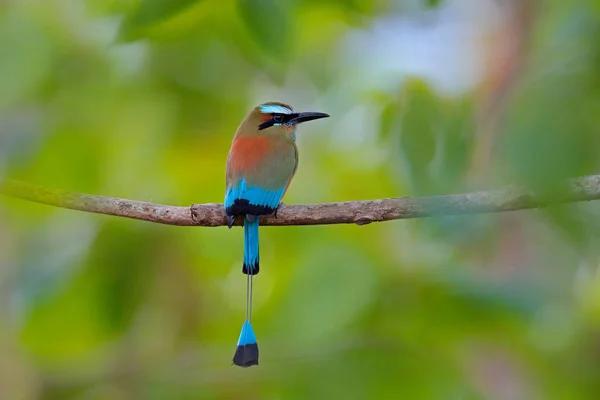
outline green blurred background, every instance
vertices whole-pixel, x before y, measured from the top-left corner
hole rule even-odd
[[[175,205],[223,201],[225,160],[236,126],[254,105],[272,100],[290,103],[298,110],[328,112],[332,118],[299,128],[300,166],[284,201],[288,204],[457,193],[520,183],[549,196],[560,195],[562,178],[597,173],[600,163],[600,0],[523,0],[285,0],[5,0],[0,3],[0,178],[19,179],[49,187]],[[244,370],[230,365],[244,314],[243,237],[241,229],[173,227],[65,210],[0,197],[0,399],[259,399],[600,399],[600,287],[599,204],[586,203],[504,214],[388,222],[364,226],[264,227],[261,231],[261,273],[255,281],[254,324],[261,350],[260,366]]]

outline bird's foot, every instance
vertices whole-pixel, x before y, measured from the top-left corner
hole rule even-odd
[[[236,217],[232,215],[228,215],[227,218],[227,224],[229,229],[231,229],[235,221],[235,219]]]
[[[196,205],[195,203],[190,206],[191,219],[195,224],[199,224],[198,216],[197,213],[196,209]]]
[[[274,213],[274,217],[277,219],[279,209],[283,207],[284,206],[286,205],[282,202],[281,201],[275,210]]]

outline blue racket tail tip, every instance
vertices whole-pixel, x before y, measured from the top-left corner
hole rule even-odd
[[[259,351],[255,335],[252,327],[249,321],[246,319],[242,327],[236,350],[233,359],[233,363],[234,365],[246,368],[251,366],[258,365]]]

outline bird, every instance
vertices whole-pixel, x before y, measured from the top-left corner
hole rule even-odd
[[[246,317],[242,326],[232,364],[245,368],[258,364],[258,346],[255,334],[251,324],[252,304],[252,277],[260,272],[259,253],[259,216],[272,214],[276,216],[282,200],[298,167],[298,150],[296,144],[296,131],[299,124],[309,121],[329,117],[329,115],[321,112],[294,112],[291,106],[280,102],[267,102],[253,108],[237,128],[228,154],[226,166],[226,185],[224,205],[228,228],[231,229],[237,217],[243,217],[244,235],[244,253],[242,271],[246,276]]]

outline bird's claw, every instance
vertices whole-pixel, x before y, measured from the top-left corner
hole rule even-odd
[[[235,221],[235,216],[231,215],[228,215],[227,218],[227,224],[229,229],[231,229]]]
[[[196,204],[192,204],[190,207],[191,218],[194,223],[197,224],[199,223],[195,209]]]
[[[281,207],[285,206],[286,205],[282,202],[281,201],[275,210],[274,212],[274,216],[277,220],[278,214],[278,212]]]

